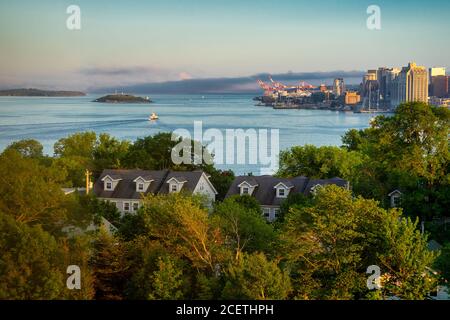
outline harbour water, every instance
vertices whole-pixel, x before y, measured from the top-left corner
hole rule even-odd
[[[148,95],[155,102],[151,104],[111,104],[95,103],[91,101],[102,95],[90,95],[83,97],[58,98],[38,97],[0,97],[0,151],[10,143],[22,139],[37,139],[44,145],[44,152],[51,155],[53,151],[53,145],[58,139],[78,131],[94,131],[98,133],[108,133],[117,138],[131,140],[160,132],[171,132],[176,129],[186,129],[193,133],[194,121],[202,121],[203,129],[216,128],[225,132],[225,129],[279,129],[279,139],[280,151],[295,145],[313,144],[317,146],[330,145],[341,146],[341,136],[350,128],[362,129],[368,127],[372,114],[358,114],[321,110],[275,110],[269,107],[255,106],[252,95],[236,94],[207,94],[203,95]],[[240,174],[251,172],[259,174],[260,165],[248,164],[216,165],[222,169],[229,168]],[[153,111],[160,117],[155,123],[147,120]]]

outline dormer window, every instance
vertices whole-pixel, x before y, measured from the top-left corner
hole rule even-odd
[[[279,182],[279,183],[274,186],[274,187],[276,191],[276,197],[279,198],[287,198],[288,195],[290,191],[290,189],[294,187],[290,182]]]
[[[107,191],[111,191],[115,190],[115,189],[118,184],[122,179],[116,175],[105,175],[101,180],[104,184],[104,190]]]
[[[256,182],[257,181],[251,181],[251,179],[248,180],[250,181],[245,180],[237,186],[240,190],[240,195],[252,195],[255,189],[258,185]]]
[[[179,192],[182,190],[183,186],[187,181],[186,177],[178,176],[176,177],[172,177],[169,179],[167,181],[169,189],[169,193],[172,193]]]
[[[155,181],[149,176],[138,176],[137,178],[132,181],[135,182],[136,192],[137,192],[141,193],[146,192],[152,181]]]

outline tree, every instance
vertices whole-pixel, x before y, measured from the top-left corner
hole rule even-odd
[[[149,299],[154,300],[175,300],[183,298],[182,285],[183,287],[182,269],[177,265],[176,261],[168,256],[163,257],[159,257],[158,262],[158,270],[153,272],[152,281],[152,291],[149,295]]]
[[[404,298],[424,298],[433,283],[426,274],[426,270],[431,266],[434,258],[426,249],[426,238],[416,230],[416,225],[407,219],[401,218],[401,213],[395,209],[387,211],[379,207],[376,201],[363,199],[362,197],[354,198],[348,190],[332,185],[318,189],[311,206],[293,209],[286,217],[286,224],[282,236],[284,243],[285,259],[291,273],[295,296],[304,299],[346,299],[361,298],[367,295],[366,280],[366,268],[371,265],[377,265],[382,269],[384,279],[390,279],[383,292],[384,296],[394,295]]]
[[[77,157],[82,158],[91,159],[96,145],[97,139],[95,132],[80,132],[67,136],[69,137],[59,139],[54,145],[54,153],[56,157]]]
[[[28,299],[32,300],[43,299],[58,299],[63,295],[63,291],[65,287],[65,278],[61,270],[61,266],[63,259],[63,254],[57,244],[56,240],[39,226],[29,226],[23,222],[17,221],[10,215],[0,212],[0,300],[8,299],[17,300]]]
[[[205,172],[210,175],[210,181],[214,186],[218,193],[216,196],[216,201],[222,201],[227,193],[235,177],[233,170],[226,170],[224,171],[215,169],[213,166],[204,166]]]
[[[225,239],[225,243],[230,243],[237,257],[243,252],[250,252],[261,251],[266,252],[270,250],[276,237],[272,226],[265,221],[261,214],[261,210],[253,210],[247,208],[238,202],[238,198],[229,198],[217,205],[212,216],[213,222],[221,229]]]
[[[449,282],[450,280],[450,243],[446,243],[442,248],[439,257],[436,259],[435,264],[435,268],[441,272],[443,280],[443,282]]]
[[[160,196],[149,195],[144,198],[142,213],[143,224],[146,230],[146,236],[158,241],[165,247],[168,252],[177,257],[188,259],[194,268],[199,270],[206,269],[213,273],[215,272],[216,266],[224,257],[222,237],[219,229],[211,226],[208,216],[208,212],[200,207],[200,200],[194,197],[182,194],[172,194],[168,195]]]
[[[277,300],[286,299],[289,294],[291,289],[290,284],[289,277],[286,272],[282,271],[275,262],[267,260],[263,253],[254,253],[252,254],[244,254],[229,265],[225,272],[225,279],[226,283],[222,294],[222,298],[227,299],[267,300]]]
[[[149,170],[158,170],[171,168],[175,167],[171,159],[171,149],[180,141],[172,141],[171,137],[172,137],[171,133],[159,133],[153,136],[148,136],[144,138],[139,138],[131,145],[124,161],[127,168],[137,168]]]
[[[445,215],[447,202],[442,197],[443,190],[448,190],[449,182],[449,170],[450,157],[448,141],[448,133],[450,129],[450,112],[444,108],[436,108],[420,102],[411,102],[400,105],[392,117],[378,116],[372,123],[370,128],[358,132],[350,130],[343,138],[345,146],[351,150],[358,150],[364,155],[364,161],[357,171],[359,174],[353,186],[355,191],[367,197],[373,197],[381,201],[385,199],[387,194],[395,189],[402,189],[405,196],[402,200],[402,206],[408,215],[431,218],[430,211],[433,216]],[[434,208],[431,212],[429,208]]]
[[[293,147],[289,150],[281,152],[280,157],[280,167],[277,175],[284,177],[306,176],[312,178],[329,178],[338,177],[349,180],[352,180],[356,172],[355,170],[362,161],[359,152],[349,151],[336,147],[327,146],[321,147],[316,147],[309,144],[304,146],[297,146]]]
[[[46,229],[55,227],[55,224],[61,223],[66,214],[64,194],[61,189],[60,184],[64,177],[61,173],[51,168],[47,168],[40,165],[37,160],[23,157],[15,150],[7,150],[0,155],[0,195],[0,211],[12,216],[18,221],[28,223],[38,223],[44,226]]]
[[[98,177],[101,173],[103,169],[119,169],[123,167],[123,161],[128,151],[130,144],[128,141],[124,140],[121,141],[107,134],[103,133],[99,135],[99,137],[92,154],[93,158],[94,176]]]
[[[33,139],[25,139],[18,141],[14,142],[8,146],[5,150],[15,150],[20,153],[23,157],[28,158],[30,158],[39,159],[43,157],[43,148],[42,144],[38,141]]]
[[[99,233],[93,245],[94,252],[90,263],[92,267],[95,279],[94,283],[95,293],[95,298],[102,300],[119,300],[123,299],[128,275],[129,266],[127,260],[127,253],[123,244],[119,239],[109,234],[102,228]]]
[[[429,271],[437,255],[427,249],[427,237],[422,235],[417,228],[417,222],[412,222],[410,218],[402,218],[397,211],[396,214],[385,215],[381,226],[382,244],[382,249],[378,256],[380,267],[386,270],[382,291],[385,296],[394,295],[403,299],[424,299],[429,293],[435,289],[437,284],[436,277]]]

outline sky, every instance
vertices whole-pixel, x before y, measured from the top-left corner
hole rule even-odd
[[[53,0],[0,0],[0,88],[25,87],[90,90],[98,88],[178,81],[183,80],[192,83],[190,79],[233,78],[238,79],[262,73],[283,74],[340,71],[361,71],[382,66],[403,66],[414,60],[420,65],[450,67],[450,43],[448,39],[450,32],[450,0],[417,1],[413,0],[323,0],[319,1],[289,0],[229,0],[225,1],[207,0],[114,0]],[[70,30],[66,27],[67,7],[74,4],[81,8],[81,30]],[[369,30],[366,25],[368,5],[377,4],[381,10],[381,30]]]

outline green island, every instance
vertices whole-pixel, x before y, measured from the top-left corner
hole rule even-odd
[[[131,95],[127,94],[110,94],[112,95],[107,95],[96,99],[92,102],[111,103],[151,103],[152,101],[147,97],[145,98]]]
[[[0,96],[12,96],[35,97],[66,97],[85,96],[86,94],[82,92],[78,91],[63,91],[47,90],[43,90],[32,88],[20,88],[18,89],[0,90]]]

